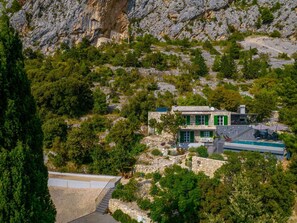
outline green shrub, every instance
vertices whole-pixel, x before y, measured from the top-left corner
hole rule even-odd
[[[155,156],[162,156],[162,153],[159,149],[155,149],[151,151],[151,154]]]
[[[137,205],[138,205],[140,209],[144,210],[148,210],[150,209],[151,203],[149,199],[138,199],[137,201]]]
[[[208,156],[208,152],[206,147],[202,146],[198,147],[197,148],[195,147],[189,148],[189,152],[194,152],[200,157],[202,157],[207,158]]]
[[[290,60],[290,58],[287,53],[279,53],[278,56],[279,59]]]
[[[124,213],[120,210],[116,210],[113,214],[114,215],[112,215],[114,219],[122,223],[137,223],[137,221],[133,219],[128,215]]]
[[[161,178],[162,176],[159,172],[155,172],[154,174],[153,172],[153,178],[154,182],[158,182]]]
[[[224,158],[221,154],[214,154],[216,153],[212,154],[208,157],[211,159],[220,160],[222,160],[223,162]]]
[[[197,155],[200,157],[202,157],[207,158],[208,156],[208,152],[206,147],[202,146],[198,147],[196,151],[197,151]]]
[[[273,14],[272,14],[270,9],[268,8],[262,8],[261,13],[261,17],[263,25],[264,24],[268,24],[273,22],[274,18]]]
[[[115,190],[112,194],[112,198],[119,199],[125,202],[129,202],[136,201],[137,197],[136,198],[136,194],[138,187],[137,181],[135,179],[131,179],[126,185],[124,185],[120,183],[117,185]]]
[[[281,33],[277,30],[274,30],[270,35],[270,37],[276,38],[280,38],[281,37]]]

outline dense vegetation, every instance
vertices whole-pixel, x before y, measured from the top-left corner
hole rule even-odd
[[[166,42],[161,42],[149,35],[130,39],[129,43],[123,42],[118,44],[110,43],[95,49],[86,39],[76,46],[63,45],[51,56],[46,56],[37,51],[26,49],[26,71],[32,84],[32,92],[36,100],[46,139],[44,148],[50,151],[51,168],[57,168],[61,170],[114,174],[129,167],[133,166],[135,155],[144,150],[145,146],[138,144],[142,134],[139,130],[140,125],[147,125],[147,112],[158,107],[170,107],[175,104],[182,105],[209,105],[221,109],[236,111],[240,104],[246,104],[248,112],[258,114],[258,122],[270,116],[271,112],[276,109],[280,110],[282,122],[291,125],[296,125],[291,111],[296,111],[296,78],[297,62],[282,69],[271,69],[268,62],[269,56],[257,53],[257,49],[243,50],[236,40],[243,36],[231,27],[232,34],[228,40],[215,43],[208,41],[204,43],[192,42],[186,39],[182,40],[172,40],[165,38]],[[116,163],[112,158],[114,153],[121,153],[125,157],[129,157],[127,164],[120,160],[116,167],[110,167]],[[216,56],[212,68],[207,67],[204,57],[205,53]],[[175,91],[160,91],[159,81],[172,85]],[[116,142],[115,134],[122,134],[129,137],[128,141],[133,143]],[[127,121],[119,123],[126,130],[117,132],[115,124],[119,117],[124,117]],[[201,83],[201,79],[218,81],[218,85],[214,88]],[[208,73],[212,70],[217,73],[217,79]],[[192,89],[200,89],[201,94],[194,93]],[[169,75],[167,71],[174,72],[178,71],[177,75]],[[159,75],[148,75],[151,73]]]
[[[55,222],[55,216],[56,212],[50,197],[47,185],[48,176],[47,169],[43,162],[42,138],[43,138],[40,121],[36,113],[36,107],[35,102],[30,90],[30,84],[25,73],[21,42],[14,30],[10,27],[7,16],[2,15],[0,22],[0,222],[42,222],[46,223]]]
[[[228,163],[221,168],[212,180],[203,174],[197,175],[177,167],[167,170],[164,176],[154,174],[151,195],[155,200],[139,198],[134,193],[137,189],[137,182],[132,181],[126,186],[120,185],[114,197],[129,201],[137,201],[138,206],[150,211],[152,219],[159,222],[193,222],[194,218],[202,222],[246,222],[274,222],[284,222],[290,217],[297,180],[297,127],[296,122],[297,112],[297,61],[292,65],[287,65],[283,68],[272,69],[269,63],[269,55],[259,54],[256,49],[243,50],[236,40],[243,40],[244,35],[239,33],[230,26],[231,37],[225,41],[215,42],[207,41],[202,43],[186,40],[171,40],[165,37],[165,41],[161,42],[148,35],[117,44],[113,43],[106,44],[98,48],[92,47],[86,39],[78,45],[70,47],[64,44],[50,57],[29,49],[25,50],[26,60],[26,70],[32,85],[32,93],[36,99],[39,113],[42,120],[45,140],[44,147],[50,158],[49,167],[57,170],[107,174],[127,173],[132,169],[138,155],[147,149],[140,141],[145,134],[142,127],[146,125],[157,125],[157,123],[148,123],[147,116],[148,112],[158,107],[170,107],[174,105],[208,105],[235,112],[240,104],[245,104],[249,112],[257,115],[257,121],[264,121],[269,118],[273,110],[279,110],[281,121],[291,127],[293,133],[281,135],[292,157],[286,171],[271,157],[245,153],[228,155]],[[164,119],[163,125],[155,127],[168,131],[175,137],[177,130],[175,117],[168,115]],[[209,156],[204,148],[197,148],[191,152],[203,157]],[[211,68],[205,59],[209,54],[214,60]],[[161,91],[163,82],[173,89]],[[157,156],[161,155],[159,150],[152,150],[151,154]],[[210,158],[223,159],[223,157],[214,155]],[[263,19],[267,16],[263,8]]]
[[[176,166],[166,169],[163,175],[156,173],[151,176],[151,180],[152,184],[150,192],[153,200],[144,199],[137,194],[138,182],[134,179],[124,186],[120,184],[112,196],[127,202],[137,201],[138,206],[145,210],[149,210],[149,215],[154,221],[163,223],[172,222],[243,222],[287,222],[292,212],[292,207],[294,203],[294,178],[292,174],[283,170],[280,164],[277,164],[275,157],[268,155],[264,156],[258,153],[246,152],[240,153],[231,153],[227,155],[229,161],[221,167],[215,174],[214,178],[209,178],[203,173],[196,174],[186,169]]]

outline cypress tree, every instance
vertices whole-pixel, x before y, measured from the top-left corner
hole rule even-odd
[[[26,76],[24,69],[24,62],[22,52],[22,45],[20,40],[14,30],[10,26],[8,17],[3,15],[0,20],[0,222],[28,222],[32,223],[37,222],[45,223],[55,222],[55,216],[56,212],[50,197],[47,185],[48,176],[47,169],[44,164],[43,159],[42,144],[43,136],[40,122],[36,114],[36,106],[30,90],[30,84]]]

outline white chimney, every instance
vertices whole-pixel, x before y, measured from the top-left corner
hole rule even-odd
[[[239,108],[239,113],[242,114],[246,114],[246,106],[244,105],[240,105]]]

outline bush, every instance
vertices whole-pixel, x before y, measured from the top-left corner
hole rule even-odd
[[[153,178],[154,182],[158,182],[161,178],[162,176],[159,172],[155,172],[154,174],[153,172]]]
[[[270,37],[276,38],[280,38],[281,37],[281,33],[279,31],[275,30],[270,34]]]
[[[222,160],[223,162],[224,158],[221,154],[214,154],[216,153],[212,154],[208,157],[211,159],[218,160]]]
[[[112,198],[119,199],[125,202],[129,202],[136,201],[137,197],[136,196],[136,192],[138,187],[137,182],[135,179],[131,179],[126,185],[124,185],[120,183],[117,185],[115,190],[112,194]]]
[[[151,151],[151,154],[155,156],[162,156],[162,153],[159,149],[155,149]]]
[[[261,13],[262,22],[263,24],[267,24],[272,23],[272,22],[274,19],[274,18],[273,14],[272,14],[270,9],[268,8],[262,8]]]
[[[137,221],[133,219],[128,215],[124,213],[120,210],[116,210],[113,214],[114,215],[112,215],[114,219],[122,223],[137,223]]]
[[[144,210],[148,210],[150,209],[151,203],[149,199],[138,199],[137,201],[137,205],[138,205],[140,209]]]
[[[201,146],[197,148],[192,148],[188,151],[192,152],[196,152],[199,157],[202,157],[207,158],[208,156],[208,152],[206,147],[202,146]]]

